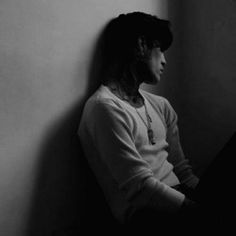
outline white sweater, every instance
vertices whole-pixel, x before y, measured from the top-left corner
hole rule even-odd
[[[147,128],[144,122],[147,123],[144,107],[136,109],[115,95],[105,86],[101,85],[94,95],[90,97],[85,106],[79,128],[79,137],[86,156],[90,165],[94,172],[103,190],[108,203],[115,217],[122,222],[126,220],[136,209],[149,205],[161,210],[174,211],[178,209],[186,196],[170,187],[183,183],[194,186],[198,180],[192,173],[191,168],[185,158],[179,142],[179,138],[177,124],[177,115],[169,103],[165,98],[151,94],[140,89],[140,92],[144,98],[147,109],[152,121],[151,125],[153,130],[156,143],[152,146],[149,142],[147,134]]]

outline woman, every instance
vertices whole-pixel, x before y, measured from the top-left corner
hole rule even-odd
[[[166,64],[164,53],[170,46],[173,38],[170,28],[170,22],[142,12],[132,12],[134,13],[123,14],[112,20],[107,27],[105,35],[105,44],[106,70],[102,79],[102,84],[96,92],[86,102],[79,128],[79,136],[87,159],[104,193],[109,206],[115,218],[122,224],[138,227],[137,222],[146,225],[153,225],[156,221],[161,222],[162,228],[165,232],[164,222],[171,224],[182,219],[191,212],[199,212],[197,203],[188,197],[195,197],[192,193],[200,181],[193,171],[181,148],[177,123],[177,115],[167,99],[150,93],[139,88],[142,83],[157,84],[160,80]]]

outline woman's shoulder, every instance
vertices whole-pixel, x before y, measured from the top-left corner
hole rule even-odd
[[[92,96],[88,99],[86,103],[86,107],[100,108],[109,107],[120,107],[120,104],[117,98],[113,95],[112,94],[106,86],[101,85]]]
[[[125,118],[127,116],[126,111],[126,109],[124,109],[124,105],[116,96],[111,93],[109,89],[105,86],[100,86],[97,90],[86,102],[83,110],[84,118],[85,116],[87,120],[92,120],[97,119],[99,118],[104,119],[109,117],[109,119],[115,117]]]
[[[166,105],[164,104],[169,102],[168,101],[165,97],[149,92],[145,90],[141,89],[140,91],[143,96],[150,102],[156,106],[162,107]]]

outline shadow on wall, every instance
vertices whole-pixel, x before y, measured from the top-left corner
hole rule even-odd
[[[34,190],[27,231],[27,235],[31,236],[66,235],[75,235],[83,230],[87,227],[93,228],[94,224],[98,225],[104,223],[109,224],[110,214],[102,193],[96,182],[94,177],[85,159],[78,139],[77,132],[84,104],[86,100],[97,88],[100,84],[101,72],[104,59],[102,53],[102,49],[104,34],[104,30],[100,35],[96,43],[90,66],[87,87],[85,95],[65,116],[56,121],[54,125],[48,133],[38,158],[38,162],[36,181]]]

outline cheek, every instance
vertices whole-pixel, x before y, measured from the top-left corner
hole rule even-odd
[[[151,69],[154,71],[156,71],[160,69],[160,60],[156,59],[158,58],[153,58],[151,61]]]
[[[153,68],[160,69],[161,65],[161,59],[162,61],[161,56],[162,54],[158,51],[154,51],[151,58]]]

